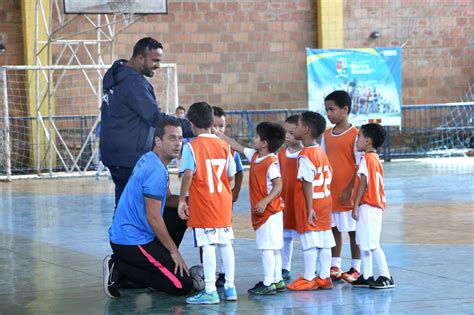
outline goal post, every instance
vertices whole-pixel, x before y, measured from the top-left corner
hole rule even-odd
[[[0,180],[8,180],[25,177],[39,177],[82,176],[90,174],[97,166],[98,149],[96,131],[100,118],[100,108],[102,101],[102,78],[110,65],[75,65],[63,66],[0,66]],[[178,82],[176,64],[161,64],[161,68],[155,72],[155,77],[148,79],[154,88],[157,100],[163,112],[173,112],[178,105]]]

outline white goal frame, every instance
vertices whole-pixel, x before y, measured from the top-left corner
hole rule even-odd
[[[55,65],[53,66],[0,66],[0,162],[0,180],[10,181],[14,179],[39,178],[48,178],[91,175],[94,158],[98,153],[96,147],[85,157],[86,148],[91,142],[95,136],[95,130],[100,120],[100,108],[102,101],[102,79],[105,72],[112,65]],[[86,85],[95,99],[94,104],[87,104],[97,115],[92,127],[86,131],[87,135],[80,148],[79,152],[75,153],[70,149],[70,145],[54,122],[54,101],[55,95],[62,83],[63,78],[67,78],[71,71],[75,71],[76,75],[80,74]],[[30,145],[37,148],[34,165],[29,165],[35,172],[18,172],[25,174],[17,175],[12,170],[12,134],[10,113],[12,109],[9,100],[15,96],[10,86],[9,73],[24,71],[35,77],[34,97],[29,96],[27,100],[30,108],[35,107],[35,114],[30,114],[27,118],[34,122],[36,137]],[[166,81],[166,88],[162,91],[160,104],[162,112],[172,112],[178,105],[178,84],[176,64],[161,64],[159,72]],[[40,158],[40,134],[43,140],[42,147],[47,140],[47,151],[48,157]],[[77,162],[84,157],[88,161],[82,166]],[[57,149],[60,145],[62,150]]]

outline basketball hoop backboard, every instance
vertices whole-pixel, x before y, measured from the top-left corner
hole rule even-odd
[[[64,12],[67,14],[112,14],[117,13],[117,8],[120,8],[120,13],[124,13],[123,11],[133,12],[135,14],[167,14],[167,0],[64,0]],[[124,10],[127,6],[129,9]]]

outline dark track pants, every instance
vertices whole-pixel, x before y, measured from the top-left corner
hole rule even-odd
[[[120,197],[132,173],[133,169],[133,168],[124,167],[112,166],[106,166],[108,167],[112,177],[115,187],[115,208],[116,208],[120,199]]]
[[[135,283],[174,295],[184,295],[189,293],[192,289],[192,279],[184,273],[183,276],[174,273],[175,265],[171,257],[169,252],[156,237],[152,242],[142,245],[120,245],[111,243],[112,248],[116,262],[116,267],[121,277],[125,277]],[[163,215],[163,218],[170,234],[177,247],[180,245],[186,229],[186,221],[180,219],[177,214],[177,209],[166,208]]]

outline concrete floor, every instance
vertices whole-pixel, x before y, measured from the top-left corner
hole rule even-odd
[[[240,299],[237,303],[226,302],[212,306],[187,306],[183,299],[145,290],[124,290],[122,299],[110,300],[103,294],[101,262],[104,256],[110,253],[107,234],[113,211],[113,184],[104,177],[98,182],[94,178],[0,182],[0,314],[106,314],[161,313],[175,314],[196,313],[215,314],[228,313],[269,314],[396,314],[401,313],[418,314],[451,314],[472,313],[474,309],[474,285],[469,275],[474,265],[474,160],[467,158],[455,158],[385,162],[385,183],[388,205],[384,215],[384,227],[382,233],[382,244],[397,288],[390,290],[357,289],[342,283],[335,284],[334,290],[309,292],[288,292],[269,297],[249,297],[245,291],[262,278],[260,258],[253,240],[254,234],[250,227],[248,189],[244,188],[234,208],[234,218],[236,265],[236,284]],[[191,235],[188,231],[181,247],[189,266],[198,263],[197,250],[192,247]],[[298,243],[295,243],[293,270],[302,272],[302,254]],[[348,246],[343,247],[343,269],[348,269],[350,263]],[[179,182],[177,176],[172,176],[172,192],[178,192]]]

